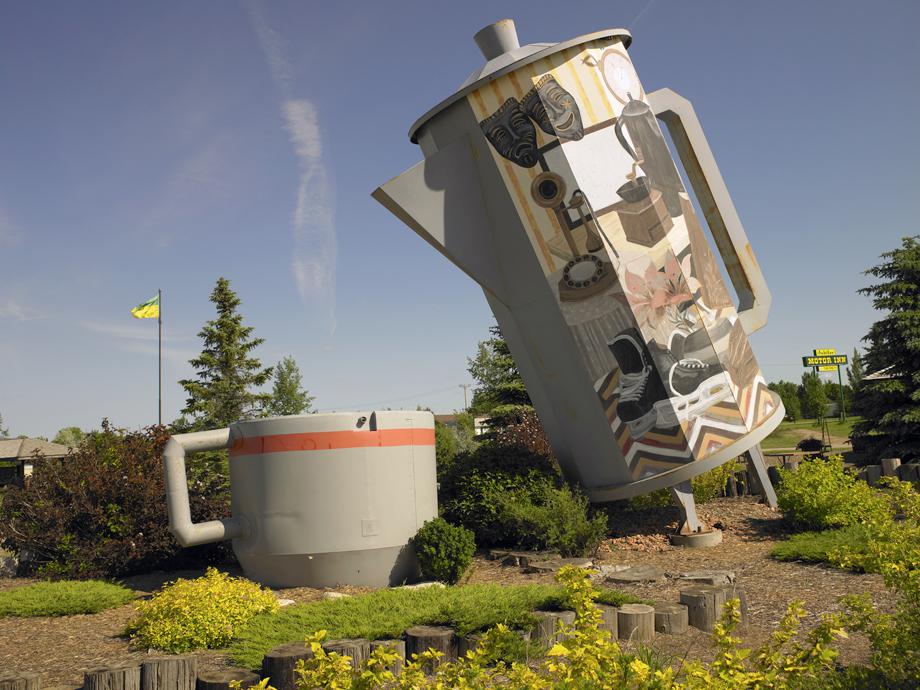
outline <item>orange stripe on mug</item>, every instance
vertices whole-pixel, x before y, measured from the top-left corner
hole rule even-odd
[[[390,447],[412,445],[432,446],[435,442],[434,429],[424,429],[404,428],[373,431],[339,431],[285,434],[236,439],[230,448],[230,455],[234,456],[284,452],[294,452],[320,450],[334,450],[365,447]]]

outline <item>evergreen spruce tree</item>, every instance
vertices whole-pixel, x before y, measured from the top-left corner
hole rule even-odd
[[[862,359],[858,349],[854,347],[853,353],[850,362],[850,366],[846,368],[847,379],[850,387],[855,391],[857,387],[862,380],[864,375]]]
[[[197,378],[178,381],[188,395],[180,420],[173,426],[186,430],[212,429],[225,427],[234,421],[257,417],[272,398],[269,394],[254,391],[267,382],[272,374],[272,367],[263,368],[260,360],[251,354],[265,340],[252,337],[253,327],[243,326],[243,317],[237,310],[241,303],[226,278],[220,277],[209,298],[217,309],[217,318],[207,322],[198,335],[203,339],[203,349],[200,355],[189,362],[197,371]]]
[[[268,416],[298,415],[311,412],[311,406],[314,399],[307,391],[302,388],[302,375],[293,357],[287,355],[276,366],[274,370],[274,378],[271,398],[266,409]]]
[[[490,427],[499,428],[518,421],[522,413],[533,410],[533,406],[509,349],[498,326],[490,326],[490,339],[479,343],[476,358],[468,358],[468,372],[477,383],[470,408],[471,412],[490,416]]]
[[[920,236],[902,238],[901,247],[881,255],[882,262],[865,272],[881,282],[857,291],[872,298],[873,306],[884,313],[883,318],[875,322],[863,339],[868,345],[861,363],[868,373],[881,375],[873,379],[862,378],[856,393],[858,402],[857,409],[864,418],[854,426],[852,438],[855,447],[878,456],[893,455],[905,460],[920,457]]]
[[[0,416],[0,438],[5,438],[9,436],[9,433],[7,428],[3,426],[3,418],[1,413]]]

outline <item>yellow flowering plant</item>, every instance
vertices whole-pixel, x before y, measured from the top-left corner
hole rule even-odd
[[[150,599],[139,603],[135,617],[129,624],[126,631],[137,646],[158,649],[173,653],[181,653],[203,648],[219,648],[227,645],[243,625],[260,613],[277,611],[279,607],[276,597],[271,591],[243,578],[237,578],[209,567],[204,576],[196,579],[178,579],[166,585]]]

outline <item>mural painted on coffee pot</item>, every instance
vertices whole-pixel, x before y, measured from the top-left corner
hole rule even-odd
[[[705,458],[759,426],[775,408],[713,254],[628,55],[618,46],[596,42],[565,50],[497,78],[467,96],[486,138],[562,313],[578,347],[612,431],[636,480]]]

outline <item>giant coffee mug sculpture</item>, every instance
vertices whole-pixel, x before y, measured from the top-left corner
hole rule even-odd
[[[410,140],[420,145],[426,160],[375,190],[374,197],[482,286],[556,454],[569,479],[580,483],[593,501],[619,499],[670,486],[684,511],[684,534],[704,531],[695,515],[688,479],[747,452],[769,499],[775,501],[757,445],[785,416],[780,399],[768,389],[746,336],[765,325],[771,297],[690,103],[670,90],[644,91],[627,52],[632,37],[624,30],[604,30],[557,44],[519,45],[512,20],[503,20],[480,31],[475,38],[488,62],[453,94],[419,119],[410,130]],[[741,303],[735,307],[657,122],[666,123]]]
[[[426,412],[404,411],[375,411],[294,416],[236,422],[226,429],[175,435],[168,442],[163,455],[170,527],[180,544],[188,547],[232,538],[234,551],[247,576],[272,587],[306,586],[323,587],[347,584],[378,587],[403,583],[418,576],[417,562],[407,542],[424,522],[437,516],[433,414]],[[195,524],[191,519],[185,469],[185,453],[229,448],[232,518]]]

